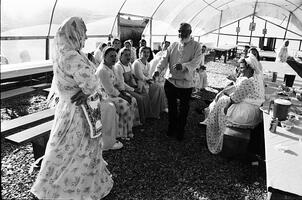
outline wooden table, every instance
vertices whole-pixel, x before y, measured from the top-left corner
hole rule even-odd
[[[290,97],[292,104],[290,111],[298,113],[301,117],[295,121],[295,127],[288,131],[279,126],[276,128],[276,133],[272,133],[269,131],[271,118],[272,118],[272,111],[268,115],[268,107],[271,100],[278,98],[285,98],[277,95],[278,83],[273,83],[269,81],[265,81],[267,86],[265,89],[266,101],[262,107],[263,113],[264,134],[265,142],[266,170],[267,187],[269,191],[274,191],[273,193],[269,192],[269,199],[280,199],[278,198],[287,199],[283,196],[288,196],[292,199],[302,199],[302,197],[294,196],[294,197],[290,195],[293,194],[302,196],[302,102],[293,97]],[[282,191],[276,193],[276,190]]]
[[[1,65],[1,82],[4,82],[6,78],[7,79],[17,78],[19,77],[32,75],[42,73],[52,72],[53,70],[53,65],[51,60],[44,60],[46,61],[31,62],[21,63],[15,64]]]
[[[296,122],[295,123],[295,127],[288,131],[278,126],[275,134],[269,131],[271,116],[267,112],[263,112],[264,131],[265,143],[266,167],[266,171],[267,187],[295,194],[302,196],[302,119]]]
[[[271,78],[266,76],[269,75],[269,77],[272,72],[277,72],[277,82],[281,83],[282,82],[284,81],[284,75],[287,74],[291,74],[296,75],[294,83],[294,86],[298,87],[302,87],[302,77],[301,77],[297,74],[295,70],[293,70],[291,66],[285,62],[284,63],[278,62],[264,61],[259,62],[261,63],[263,67],[263,71],[265,75],[265,78]]]
[[[259,50],[259,54],[261,58],[261,59],[266,60],[268,60],[275,61],[276,57],[276,52],[274,51],[265,51],[261,50],[260,52]]]
[[[208,47],[212,49],[213,49],[215,53],[214,58],[214,63],[217,56],[219,59],[223,54],[224,56],[224,63],[226,63],[227,59],[228,59],[235,56],[237,47],[237,45],[220,45],[222,46],[214,47]]]

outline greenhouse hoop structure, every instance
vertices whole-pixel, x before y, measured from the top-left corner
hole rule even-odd
[[[177,37],[177,31],[180,23],[185,22],[190,23],[193,30],[192,34],[196,40],[209,46],[232,45],[248,45],[274,50],[287,38],[290,42],[289,49],[293,51],[301,51],[302,45],[302,0],[296,0],[150,0],[113,0],[109,2],[104,0],[89,0],[85,1],[77,0],[28,0],[24,1],[16,0],[1,0],[1,55],[7,56],[11,63],[22,62],[22,59],[37,60],[47,60],[51,58],[51,44],[57,29],[64,19],[73,16],[82,17],[87,26],[88,39],[84,50],[88,52],[93,51],[99,42],[107,42],[118,36],[122,41],[135,34],[134,42],[135,46],[139,43],[135,38],[145,38],[150,46],[155,50],[163,40],[175,41]]]

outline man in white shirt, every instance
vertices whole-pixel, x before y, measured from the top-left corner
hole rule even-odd
[[[181,23],[178,31],[179,35],[180,41],[174,43],[168,47],[167,52],[161,59],[158,64],[154,73],[153,78],[157,77],[164,69],[168,67],[168,70],[165,77],[166,79],[164,87],[167,98],[168,99],[169,121],[167,136],[172,137],[176,137],[179,141],[183,140],[184,136],[184,131],[187,119],[189,108],[189,103],[192,90],[194,86],[193,79],[193,73],[199,65],[201,61],[202,57],[202,50],[201,46],[198,42],[194,41],[191,35],[192,32],[191,25],[187,23]],[[179,100],[179,108],[178,110],[177,100]]]

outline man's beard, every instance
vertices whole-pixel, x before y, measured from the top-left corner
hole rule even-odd
[[[185,38],[181,38],[180,36],[180,42],[182,43],[186,43],[191,40],[189,39],[191,38],[190,35]]]

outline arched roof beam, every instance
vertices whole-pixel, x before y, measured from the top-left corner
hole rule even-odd
[[[203,0],[201,0],[209,6],[215,9],[220,12],[221,10],[218,9],[212,5],[216,0],[212,1],[214,2],[208,3],[207,1]]]
[[[153,18],[153,17],[162,4],[163,4],[165,0],[162,0],[160,4],[156,7],[155,11],[152,13],[151,18]]]
[[[217,7],[218,9],[223,6],[228,4],[234,1],[235,0],[231,0],[229,1],[224,3]]]
[[[121,6],[116,16],[112,26],[111,33],[110,34],[112,35],[116,21],[119,16],[121,10],[127,1],[128,0],[125,0]]]
[[[286,9],[286,8],[274,3],[266,2],[258,2],[258,4],[266,4],[273,5],[280,8],[285,10],[289,12],[292,12],[290,10]]]
[[[297,9],[298,9],[302,10],[301,8],[300,8],[302,4],[299,6],[288,0],[284,0],[287,2],[295,6],[296,7],[293,11],[293,12]]]
[[[201,12],[212,4],[218,0],[215,0],[209,4],[207,2],[207,5],[199,10],[191,19],[189,22],[190,24]]]
[[[302,7],[302,4],[301,4],[295,8],[292,12],[294,12],[298,9],[302,10],[300,7]]]

